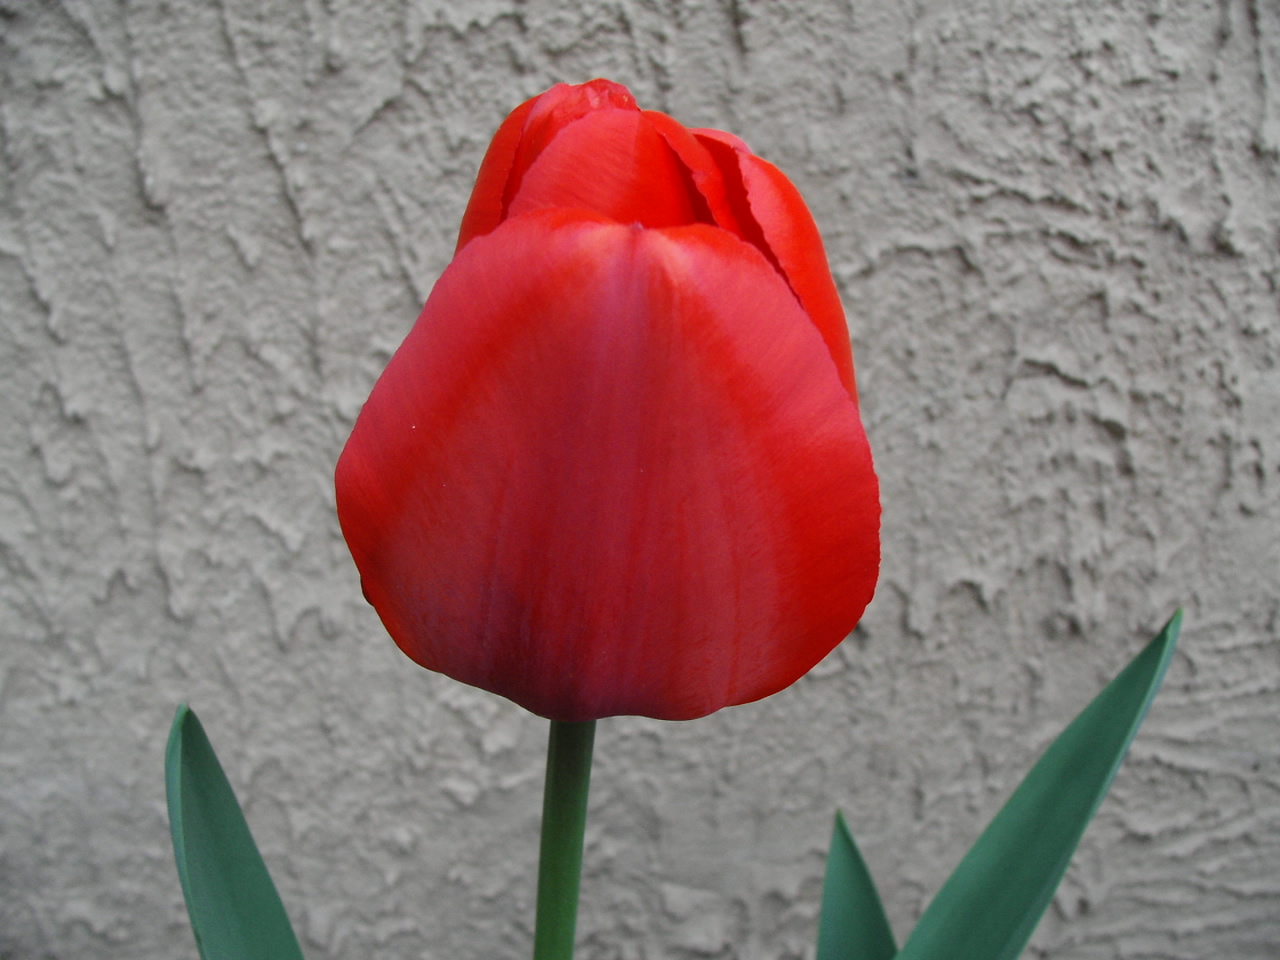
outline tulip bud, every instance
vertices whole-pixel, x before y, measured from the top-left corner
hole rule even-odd
[[[421,665],[502,695],[547,718],[577,722],[619,713],[684,720],[773,694],[805,674],[853,628],[873,593],[879,565],[879,491],[857,406],[852,358],[843,313],[814,222],[793,184],[734,137],[712,130],[688,130],[663,114],[640,110],[626,88],[599,79],[579,86],[559,85],[515,109],[493,138],[462,222],[457,253],[361,412],[337,468],[338,515],[369,600],[401,649]]]

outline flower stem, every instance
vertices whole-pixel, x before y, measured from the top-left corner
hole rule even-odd
[[[563,722],[552,720],[550,730],[544,798],[533,960],[571,960],[573,952],[595,722]]]

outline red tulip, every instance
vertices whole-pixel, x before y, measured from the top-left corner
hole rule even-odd
[[[337,467],[338,514],[368,597],[403,652],[424,666],[509,698],[544,717],[575,722],[621,713],[684,720],[773,694],[805,674],[853,628],[873,594],[879,564],[879,491],[857,406],[852,359],[842,310],[814,222],[795,188],[780,172],[725,132],[686,129],[664,114],[639,110],[626,88],[599,79],[580,86],[559,85],[515,109],[490,145],[462,223],[457,253],[366,403]]]

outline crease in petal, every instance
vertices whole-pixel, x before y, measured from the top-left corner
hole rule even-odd
[[[743,140],[721,131],[698,129],[692,134],[713,156],[723,172],[729,201],[742,225],[742,237],[759,248],[786,279],[793,292],[819,330],[850,396],[857,402],[856,377],[846,319],[817,225],[798,190],[779,169],[751,152]]]
[[[776,166],[753,154],[738,156],[753,214],[764,230],[766,239],[782,266],[802,305],[819,329],[851,397],[857,402],[856,377],[848,328],[842,304],[832,276],[821,235],[810,211],[796,187]]]
[[[741,237],[741,229],[738,218],[731,205],[722,171],[706,147],[693,136],[689,130],[668,115],[655,111],[644,111],[645,116],[663,138],[684,168],[689,178],[690,186],[704,209],[700,210],[695,222],[712,223]]]

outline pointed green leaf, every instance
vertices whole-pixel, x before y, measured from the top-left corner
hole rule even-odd
[[[891,960],[897,952],[896,944],[872,878],[841,813],[837,811],[826,869],[820,916],[816,960]]]
[[[1180,610],[1157,636],[1057,738],[1000,811],[928,907],[899,954],[899,960],[1013,960],[1022,952],[1062,877],[1087,824],[1096,811],[1154,697],[1170,661],[1181,624]]]
[[[166,787],[170,822],[177,867],[197,944],[202,960],[302,960],[302,954],[281,901],[254,842],[231,787],[195,713],[184,704],[177,711],[166,750]]]

